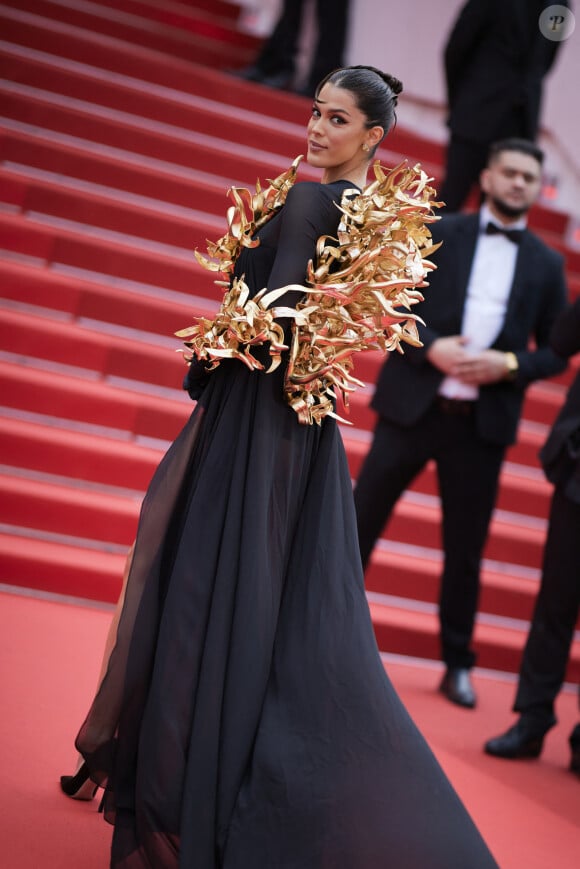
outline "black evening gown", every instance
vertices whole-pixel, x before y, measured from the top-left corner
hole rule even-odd
[[[482,869],[497,866],[472,821],[394,691],[379,657],[365,596],[350,478],[341,437],[334,419],[327,417],[321,425],[302,425],[283,397],[283,366],[271,374],[251,371],[233,359],[215,369],[190,419],[161,462],[144,499],[123,611],[108,671],[76,741],[98,781],[108,775],[105,815],[114,825],[111,865],[115,869],[417,869]],[[317,237],[336,233],[339,216],[335,203],[349,184],[296,183],[280,212],[259,230],[260,246],[244,250],[235,267],[254,291],[305,282],[305,263],[314,256]]]

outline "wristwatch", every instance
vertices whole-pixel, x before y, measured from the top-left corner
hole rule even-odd
[[[505,352],[506,369],[507,367],[506,379],[510,380],[514,380],[516,378],[519,368],[519,363],[516,355],[512,352]]]

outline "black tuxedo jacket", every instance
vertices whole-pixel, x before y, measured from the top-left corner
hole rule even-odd
[[[523,137],[534,139],[537,132],[543,78],[552,65],[561,42],[547,40],[539,30],[538,21],[541,11],[550,4],[549,0],[469,0],[463,7],[451,31],[444,53],[449,111],[449,125],[454,135],[471,141],[486,143],[505,136],[512,129],[518,129]],[[567,0],[562,0],[561,5],[569,5]],[[514,128],[514,116],[518,122]]]
[[[564,452],[572,468],[571,476],[567,475],[564,492],[572,500],[580,504],[580,370],[569,388],[566,400],[540,453],[540,457],[548,478],[554,482],[560,482],[552,473],[561,467],[560,458]],[[566,358],[580,351],[580,297],[572,307],[559,317],[553,329],[550,340],[553,348],[562,356]]]
[[[515,440],[525,389],[531,381],[556,374],[566,367],[566,361],[550,347],[549,337],[554,321],[567,304],[567,294],[562,257],[529,231],[525,231],[519,247],[514,277],[503,327],[493,345],[493,349],[514,352],[518,358],[519,370],[516,378],[480,387],[476,410],[477,425],[480,436],[494,443],[509,444]],[[371,406],[385,419],[406,427],[417,424],[433,403],[444,375],[427,360],[426,351],[436,338],[460,334],[467,286],[479,230],[479,215],[452,214],[444,217],[433,226],[433,239],[444,243],[432,257],[438,268],[429,277],[430,286],[424,289],[425,300],[414,308],[427,325],[418,327],[423,346],[419,348],[405,346],[403,354],[391,353],[380,373]],[[529,347],[531,338],[535,346]]]

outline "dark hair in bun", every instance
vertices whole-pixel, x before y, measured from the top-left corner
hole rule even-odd
[[[372,66],[362,66],[358,65],[336,69],[328,74],[319,84],[314,97],[317,98],[323,86],[328,83],[349,91],[353,94],[357,106],[367,119],[366,124],[367,128],[382,126],[386,135],[396,123],[395,109],[398,96],[403,91],[403,86],[400,80]],[[374,156],[377,146],[370,152],[370,156]]]

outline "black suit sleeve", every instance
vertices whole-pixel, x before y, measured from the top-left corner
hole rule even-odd
[[[550,267],[546,274],[545,287],[542,304],[539,310],[534,331],[535,348],[517,353],[520,368],[515,382],[515,386],[524,386],[535,380],[556,375],[566,368],[566,361],[551,346],[550,337],[555,321],[567,306],[568,294],[562,257],[553,250],[549,250]]]

